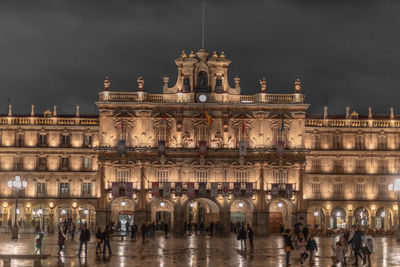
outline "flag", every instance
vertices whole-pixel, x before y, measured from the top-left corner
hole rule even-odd
[[[241,195],[241,183],[234,183],[234,196],[236,197],[240,197]]]
[[[180,182],[176,183],[175,184],[175,196],[182,196],[182,183]]]
[[[278,197],[279,192],[278,185],[279,184],[272,184],[271,191],[271,197],[274,198]]]
[[[121,130],[123,133],[124,129],[124,123],[122,119],[121,120]]]
[[[292,199],[293,189],[292,184],[286,184],[286,197],[290,199],[291,197]]]
[[[246,183],[246,192],[247,196],[252,197],[253,195],[253,183]]]
[[[168,133],[170,131],[169,124],[168,126],[168,121],[165,115],[165,114],[162,113],[161,116],[163,120],[163,125],[164,123],[167,127],[166,126]]]
[[[193,197],[195,196],[194,185],[194,183],[192,182],[188,182],[187,185],[187,196],[188,198]]]
[[[217,197],[218,195],[218,183],[214,182],[212,182],[211,185],[210,198]]]
[[[201,155],[205,155],[207,152],[207,145],[206,141],[199,141],[199,154]]]
[[[171,186],[170,182],[164,182],[163,185],[163,197],[169,197],[171,192]]]
[[[119,183],[117,182],[112,182],[112,196],[115,198],[119,197]]]
[[[211,125],[212,125],[212,118],[205,109],[204,111],[204,117],[208,124]]]
[[[206,183],[202,182],[203,183],[199,183],[199,187],[198,194],[200,196],[205,196],[206,194]]]
[[[229,183],[222,183],[222,196],[229,196]]]
[[[284,119],[282,119],[281,126],[281,135],[283,133],[285,129],[284,124]]]
[[[244,135],[245,130],[245,126],[244,119],[242,119],[242,134]]]
[[[154,197],[158,197],[159,195],[159,183],[157,182],[152,182],[152,196]]]
[[[125,150],[126,144],[125,140],[118,140],[117,149],[119,155],[121,155],[125,154]]]
[[[126,182],[125,185],[125,197],[131,198],[133,195],[133,183],[131,182]]]

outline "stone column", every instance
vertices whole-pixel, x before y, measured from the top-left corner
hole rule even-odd
[[[328,230],[326,229],[330,228],[330,217],[332,217],[328,214],[325,218],[325,229],[323,230]]]
[[[371,229],[375,229],[376,227],[376,216],[371,216],[370,219],[371,219],[370,223],[370,227]]]
[[[3,208],[2,217],[2,226],[7,226],[8,222],[8,213],[6,208]]]
[[[105,169],[104,162],[99,163],[100,181],[100,196],[98,208],[96,211],[96,229],[101,226],[104,230],[106,225],[107,226],[110,222],[110,212],[107,208],[107,205],[108,193],[106,189],[105,182],[106,184]]]
[[[179,195],[177,198],[177,202],[176,206],[174,210],[174,227],[173,231],[176,236],[183,236],[184,234],[184,228],[183,230],[184,224],[184,211],[181,204],[181,198]]]
[[[353,223],[353,216],[349,215],[351,216],[348,216],[347,223],[347,228],[350,229],[352,227]]]
[[[229,209],[228,200],[227,202],[227,197],[224,197],[224,201],[223,206],[220,212],[220,222],[222,229],[222,233],[224,234],[228,234],[230,230],[231,217],[231,213]]]
[[[53,233],[55,232],[54,225],[55,216],[54,215],[54,209],[50,209],[49,217],[48,228],[48,233]]]
[[[140,229],[143,223],[145,223],[151,219],[151,211],[147,211],[146,199],[147,195],[145,185],[145,180],[146,180],[144,172],[145,168],[144,164],[142,162],[141,167],[140,190],[137,194],[137,208],[134,212],[134,219],[139,229]]]
[[[259,180],[260,182],[260,186],[256,194],[257,196],[257,204],[255,209],[253,213],[254,227],[255,233],[258,234],[269,234],[269,212],[268,207],[266,201],[266,193],[264,189],[264,172],[263,163],[261,163]]]

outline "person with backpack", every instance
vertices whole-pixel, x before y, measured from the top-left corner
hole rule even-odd
[[[96,255],[102,254],[101,253],[101,242],[102,244],[104,237],[103,239],[103,234],[101,230],[101,228],[100,226],[97,230],[96,235],[97,242],[96,251]]]
[[[87,244],[90,240],[90,232],[87,228],[87,225],[85,224],[83,224],[80,234],[80,238],[79,236],[80,242],[79,251],[77,256],[80,257],[82,250],[82,246],[85,245],[85,258],[87,255]]]
[[[36,239],[36,249],[35,254],[41,254],[41,250],[42,242],[44,236],[45,235],[41,232],[40,231]]]
[[[290,256],[292,249],[293,251],[293,246],[292,239],[290,235],[290,229],[286,229],[284,232],[284,234],[282,236],[284,240],[284,247],[286,254],[286,266],[289,266],[290,264]]]
[[[310,264],[314,263],[313,258],[314,252],[317,251],[318,251],[317,243],[316,242],[313,235],[311,235],[308,240],[306,247],[306,250],[309,251],[310,258],[309,261]]]

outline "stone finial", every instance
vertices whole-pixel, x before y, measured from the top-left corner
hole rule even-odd
[[[350,119],[350,107],[347,106],[346,109],[346,119]]]
[[[188,57],[187,56],[184,50],[182,50],[182,52],[180,56],[180,57],[184,59]]]
[[[189,58],[194,58],[196,56],[193,50],[192,50],[189,55]]]
[[[394,119],[394,110],[392,106],[390,109],[390,119]]]
[[[31,115],[32,117],[35,116],[35,105],[32,104],[31,107]]]
[[[295,82],[295,93],[301,93],[301,88],[302,90],[301,83],[301,82],[299,78],[297,78]]]
[[[53,116],[56,117],[57,115],[57,107],[58,106],[54,105]]]
[[[327,119],[328,117],[328,107],[326,106],[324,106],[324,119]]]
[[[79,117],[80,115],[80,107],[78,104],[76,107],[76,117]]]
[[[12,106],[13,105],[9,104],[8,112],[8,116],[12,116]]]
[[[240,89],[240,77],[236,76],[234,77],[235,89]]]
[[[223,52],[225,51],[221,51],[220,56],[219,54],[219,58],[225,59],[226,57],[225,53]]]
[[[213,51],[212,56],[212,58],[216,59],[217,57],[218,59],[218,55],[216,51]]]
[[[368,109],[368,119],[372,119],[372,109],[370,106]]]
[[[144,81],[142,77],[143,76],[139,76],[137,80],[138,87],[138,91],[143,91],[144,89]]]
[[[110,87],[110,80],[108,76],[106,76],[104,80],[104,91],[109,91]]]
[[[263,78],[263,79],[259,81],[261,86],[261,88],[260,88],[262,93],[265,93],[267,89],[267,83],[265,78]]]
[[[164,89],[168,88],[169,78],[168,76],[164,76],[163,79],[163,87]]]

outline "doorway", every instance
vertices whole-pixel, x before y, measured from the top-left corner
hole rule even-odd
[[[270,212],[269,215],[269,229],[270,233],[280,233],[280,230],[281,226],[283,223],[282,213],[278,212]]]

